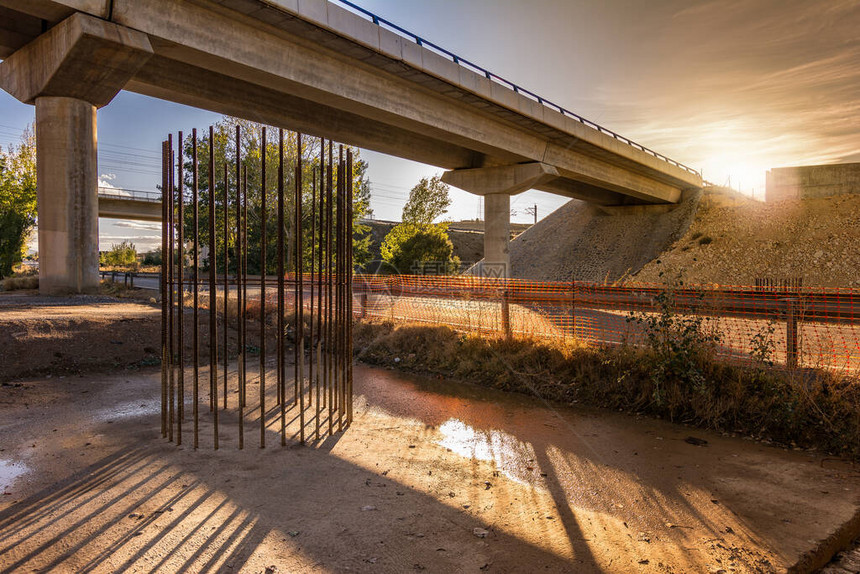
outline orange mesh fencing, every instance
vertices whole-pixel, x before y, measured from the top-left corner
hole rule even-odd
[[[390,276],[356,275],[354,279],[355,313],[362,317],[449,326],[461,332],[577,341],[603,345],[646,345],[650,334],[658,337],[660,325],[668,330],[690,327],[711,341],[718,357],[734,361],[764,361],[791,367],[816,367],[856,373],[860,368],[860,291],[855,289],[724,286],[685,286],[678,288],[657,285],[611,286],[577,282],[568,283],[483,278],[467,276]]]

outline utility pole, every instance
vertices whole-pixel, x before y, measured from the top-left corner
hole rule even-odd
[[[525,209],[525,213],[528,214],[532,214],[534,217],[534,224],[538,223],[537,222],[538,216],[538,208],[537,204],[534,204],[534,206]]]

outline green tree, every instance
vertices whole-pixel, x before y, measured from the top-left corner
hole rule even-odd
[[[149,265],[153,266],[162,264],[162,251],[160,247],[148,252],[144,255],[143,262],[144,265]]]
[[[450,274],[456,272],[460,263],[459,258],[453,256],[453,245],[447,234],[447,224],[429,224],[401,223],[393,228],[386,236],[381,246],[381,254],[383,259],[399,272],[407,274]]]
[[[102,260],[104,264],[111,266],[134,266],[137,262],[137,253],[135,245],[126,240],[119,244],[113,244],[110,250],[103,254]]]
[[[223,271],[224,234],[224,165],[227,164],[227,245],[230,273],[236,272],[236,150],[235,131],[237,125],[241,127],[240,150],[242,161],[242,181],[247,177],[248,238],[248,273],[255,274],[261,270],[261,248],[262,126],[250,121],[225,116],[214,127],[214,151],[216,172],[213,186],[216,211],[216,262],[219,273]],[[302,167],[303,243],[305,272],[311,269],[311,242],[309,234],[311,228],[313,188],[315,183],[318,203],[320,191],[320,139],[303,135],[301,148]],[[359,149],[351,148],[353,153],[353,254],[356,266],[370,260],[370,244],[369,227],[359,224],[359,220],[369,214],[370,186],[367,176],[367,163],[359,157]],[[267,273],[276,273],[277,267],[278,128],[268,127],[266,147],[267,249]],[[284,153],[285,226],[287,261],[287,269],[292,269],[293,237],[293,215],[295,204],[295,167],[299,154],[297,136],[292,132],[285,132]],[[210,203],[209,150],[209,133],[198,133],[199,240],[202,246],[209,244],[208,216]],[[185,157],[183,180],[185,188],[186,206],[184,217],[186,237],[193,237],[193,213],[190,207],[190,192],[193,182],[192,161],[193,142],[190,135],[185,135],[184,147]],[[338,149],[335,145],[332,150],[333,158],[337,163]],[[320,220],[317,211],[316,224]],[[334,182],[337,176],[335,165]]]
[[[448,208],[452,204],[449,195],[449,186],[441,181],[439,175],[431,178],[422,178],[416,186],[411,189],[409,198],[402,211],[402,222],[421,225],[430,224],[446,213]]]
[[[23,260],[26,242],[36,223],[36,154],[35,137],[32,130],[28,128],[25,132],[19,145],[10,147],[5,153],[0,147],[0,278],[11,275],[14,267]]]

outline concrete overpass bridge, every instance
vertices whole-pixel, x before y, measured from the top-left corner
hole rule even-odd
[[[161,193],[144,191],[98,187],[98,217],[157,222],[162,222]]]
[[[485,197],[485,273],[507,274],[510,196],[532,188],[605,205],[673,204],[688,190],[702,186],[698,172],[599,126],[343,0],[31,0],[0,0],[0,86],[19,100],[36,105],[41,283],[45,292],[84,291],[97,285],[97,221],[96,110],[109,102],[122,89],[324,137],[443,168],[445,182]]]

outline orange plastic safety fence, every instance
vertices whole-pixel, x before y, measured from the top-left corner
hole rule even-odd
[[[765,362],[796,367],[817,367],[854,372],[860,371],[860,290],[853,289],[728,286],[697,286],[669,287],[662,285],[609,286],[577,282],[566,283],[484,278],[465,276],[394,276],[356,275],[354,279],[355,314],[364,317],[450,326],[458,331],[491,335],[525,336],[541,339],[571,340],[600,345],[644,345],[652,338],[677,336],[681,330],[693,331],[698,339],[712,345],[716,355],[728,360]]]

